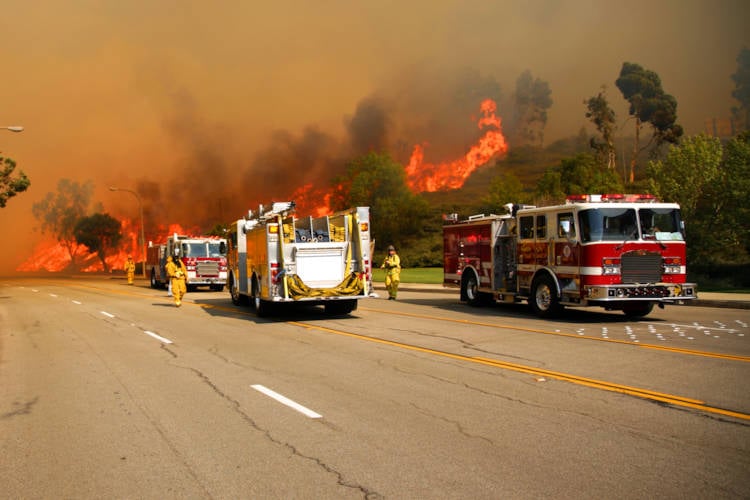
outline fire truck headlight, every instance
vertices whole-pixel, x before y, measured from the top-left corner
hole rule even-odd
[[[680,266],[665,266],[664,270],[665,274],[678,274],[682,271],[681,270]]]
[[[606,275],[619,275],[620,271],[619,267],[609,266],[603,268],[603,274]]]

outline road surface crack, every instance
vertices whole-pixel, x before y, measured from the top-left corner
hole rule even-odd
[[[337,484],[343,487],[357,490],[362,493],[364,499],[379,499],[384,497],[382,495],[362,485],[352,483],[346,480],[341,472],[338,471],[321,459],[304,454],[293,445],[278,439],[273,436],[269,430],[261,427],[255,420],[242,410],[240,403],[221,390],[212,380],[201,371],[192,367],[185,367],[195,374],[218,395],[225,400],[230,403],[235,412],[254,429],[264,435],[269,441],[290,451],[293,455],[305,460],[311,461],[328,473],[334,475],[337,479]]]

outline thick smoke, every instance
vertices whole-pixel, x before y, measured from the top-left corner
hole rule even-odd
[[[163,122],[181,152],[174,165],[153,177],[140,179],[136,184],[144,199],[147,221],[161,221],[146,229],[158,233],[159,227],[174,222],[188,227],[211,228],[216,224],[233,220],[259,204],[287,199],[304,188],[315,195],[302,197],[309,203],[321,203],[320,195],[329,192],[334,179],[345,172],[347,162],[369,152],[385,152],[406,165],[415,144],[425,145],[426,158],[432,161],[445,161],[464,154],[482,133],[476,125],[479,103],[486,98],[498,100],[503,96],[495,77],[481,75],[478,71],[463,69],[455,73],[416,72],[402,80],[400,84],[381,89],[359,100],[351,115],[342,116],[343,134],[324,130],[314,125],[304,126],[301,131],[282,129],[272,132],[265,146],[251,154],[244,152],[241,138],[232,138],[228,127],[206,122],[190,97],[183,93],[173,94],[173,112]],[[302,206],[300,210],[315,208]]]

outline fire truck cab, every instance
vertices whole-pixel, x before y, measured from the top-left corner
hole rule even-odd
[[[223,291],[227,277],[226,239],[207,237],[189,237],[185,235],[174,234],[167,238],[166,244],[155,245],[150,242],[147,252],[147,268],[150,272],[151,288],[158,288],[166,286],[169,279],[166,273],[166,258],[171,255],[175,259],[181,259],[185,264],[187,271],[187,287],[190,292],[199,286],[207,286],[214,291]]]
[[[507,302],[527,301],[539,316],[546,317],[557,313],[565,306],[599,306],[609,310],[622,310],[627,316],[640,317],[649,314],[655,304],[676,303],[697,298],[697,286],[686,282],[686,247],[679,205],[659,202],[651,195],[614,195],[570,195],[564,204],[545,207],[506,205],[506,215],[479,215],[460,222],[454,216],[453,223],[444,226],[444,286],[460,288],[461,299],[475,305],[496,300]]]
[[[264,316],[270,313],[273,305],[296,302],[314,305],[324,305],[326,312],[333,314],[348,314],[356,309],[358,300],[367,297],[372,289],[369,207],[361,207],[318,217],[295,217],[295,202],[280,202],[268,207],[260,206],[257,213],[250,212],[247,218],[237,220],[230,229],[228,257],[229,269],[227,283],[233,303],[238,305],[252,301],[258,315]]]

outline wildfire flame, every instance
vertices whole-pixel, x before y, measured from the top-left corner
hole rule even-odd
[[[496,115],[497,107],[493,100],[487,99],[480,104],[481,117],[476,122],[480,130],[487,129],[475,145],[461,158],[448,162],[433,164],[424,162],[424,144],[415,144],[409,163],[404,167],[410,189],[415,192],[432,192],[445,189],[456,189],[462,187],[467,178],[479,167],[483,165],[496,155],[506,153],[508,148],[501,126],[501,118]],[[68,252],[61,243],[46,239],[37,245],[29,258],[15,269],[20,272],[46,271],[57,272],[67,269],[72,264]],[[333,193],[330,189],[317,188],[310,182],[290,193],[289,200],[294,200],[300,213],[318,216],[329,214]],[[122,222],[123,238],[119,248],[109,254],[105,259],[110,270],[122,270],[129,254],[137,262],[144,260],[140,243],[140,226],[125,218]],[[77,266],[82,272],[96,272],[104,269],[97,255],[89,252],[84,246],[78,245],[74,250]],[[187,231],[178,224],[161,225],[155,232],[157,238],[146,238],[156,244],[164,244],[168,236],[175,234],[198,234],[197,230]]]
[[[19,272],[32,272],[39,271],[58,272],[66,270],[71,265],[71,258],[65,247],[57,241],[45,240],[37,244],[29,258],[15,269]],[[144,258],[140,242],[140,226],[125,218],[121,223],[122,240],[118,248],[110,251],[105,260],[110,270],[123,270],[128,255],[132,256],[135,262],[141,262]],[[98,272],[103,271],[103,266],[96,253],[91,253],[84,245],[75,245],[74,252],[78,272]],[[178,224],[173,223],[166,226],[160,226],[157,231],[158,237],[151,240],[155,244],[162,244],[166,242],[167,237],[175,233],[180,234],[189,234]]]
[[[468,152],[465,156],[454,161],[436,164],[424,163],[424,145],[415,145],[409,162],[405,168],[409,187],[415,192],[432,192],[444,189],[453,189],[460,188],[472,172],[489,161],[493,156],[507,152],[508,146],[501,130],[501,119],[496,114],[497,105],[492,99],[485,99],[480,106],[480,110],[483,116],[476,122],[479,128],[491,127]]]

